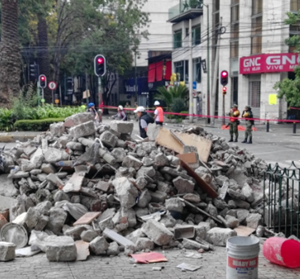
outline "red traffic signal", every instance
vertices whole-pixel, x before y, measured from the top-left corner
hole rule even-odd
[[[42,74],[42,75],[39,76],[39,87],[42,88],[46,88],[47,84],[47,80],[46,76]]]
[[[104,76],[106,72],[106,60],[104,56],[102,55],[97,55],[94,60],[94,71],[96,76],[101,77],[99,76]]]
[[[223,95],[226,95],[227,91],[227,87],[224,86],[222,90],[223,91]]]
[[[228,83],[228,72],[224,70],[224,71],[221,72],[221,74],[220,81],[223,86],[226,86]]]

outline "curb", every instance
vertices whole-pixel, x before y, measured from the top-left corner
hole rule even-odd
[[[18,141],[25,142],[29,140],[33,140],[36,136],[30,135],[19,135],[15,136],[11,135],[6,135],[8,136],[0,136],[0,143],[10,143]]]

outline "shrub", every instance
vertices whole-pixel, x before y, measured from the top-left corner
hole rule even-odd
[[[21,131],[47,131],[52,123],[62,122],[66,119],[64,118],[46,118],[48,119],[30,120],[19,120],[15,122],[14,127],[16,130]]]
[[[13,123],[12,110],[6,109],[0,109],[0,131],[11,131],[13,127]]]

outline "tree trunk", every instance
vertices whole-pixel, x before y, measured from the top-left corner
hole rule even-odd
[[[12,98],[18,96],[20,92],[20,79],[22,60],[20,50],[18,35],[18,0],[1,0],[1,19],[2,23],[1,30],[0,58],[0,102],[2,106],[6,107],[10,107],[12,103]]]
[[[38,13],[38,44],[39,48],[38,55],[38,62],[40,69],[40,74],[42,74],[46,75],[48,84],[51,80],[50,75],[50,66],[48,50],[48,42],[47,27],[47,23],[44,15],[40,13],[39,15]],[[44,93],[45,99],[47,103],[52,103],[52,92],[46,87]],[[43,0],[42,2],[43,6],[45,4],[45,0]]]

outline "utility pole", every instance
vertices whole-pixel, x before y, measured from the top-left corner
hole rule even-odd
[[[193,115],[192,117],[193,111],[193,75],[192,70],[193,72],[192,63],[192,48],[193,44],[192,39],[192,19],[189,19],[189,46],[190,50],[189,57],[189,103],[190,101],[189,107],[190,121],[192,124],[193,120]]]
[[[88,76],[87,67],[85,70],[85,74],[86,88],[86,100],[87,108],[89,103],[88,92]]]
[[[135,96],[136,102],[138,102],[138,98],[137,87],[137,61],[136,48],[135,50]]]

